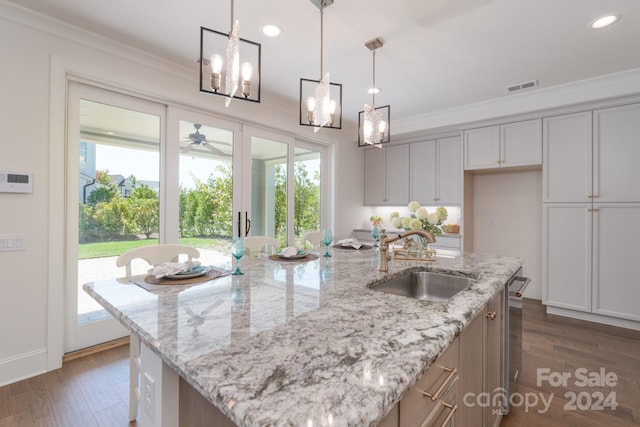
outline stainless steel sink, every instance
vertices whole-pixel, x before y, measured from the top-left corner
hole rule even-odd
[[[385,281],[372,287],[372,289],[384,292],[410,297],[421,300],[434,301],[444,301],[449,299],[466,288],[473,282],[473,278],[456,276],[446,274],[427,271],[412,271]]]

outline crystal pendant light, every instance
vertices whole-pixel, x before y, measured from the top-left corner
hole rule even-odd
[[[234,0],[231,0],[231,30],[228,34],[202,27],[200,37],[200,91],[226,97],[225,104],[227,108],[233,98],[256,102],[260,102],[261,76],[261,44],[239,38],[239,21],[234,19]],[[241,64],[241,51],[243,60]]]
[[[359,111],[358,122],[358,146],[369,146],[373,145],[378,146],[383,143],[388,143],[390,140],[390,106],[376,107],[375,102],[375,95],[379,90],[376,86],[376,63],[375,65],[376,50],[384,45],[383,41],[379,37],[365,43],[365,46],[372,51],[373,59],[373,82],[371,91],[372,95],[372,102],[371,106],[364,104],[364,111]]]
[[[323,68],[323,18],[324,8],[334,3],[333,0],[311,0],[311,2],[319,8],[320,12],[320,80],[300,79],[300,125],[314,127],[316,133],[321,127],[336,129],[341,129],[342,111],[342,85],[337,83],[330,82],[330,72],[324,73]]]

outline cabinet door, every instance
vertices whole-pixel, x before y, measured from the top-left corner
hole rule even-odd
[[[535,165],[542,165],[542,121],[539,119],[526,121],[511,123],[500,126],[501,167],[509,167]]]
[[[365,177],[365,198],[364,203],[370,205],[377,205],[386,203],[386,185],[385,177],[386,173],[385,154],[385,149],[381,148],[372,148],[364,150],[365,168],[364,167]]]
[[[462,147],[460,137],[443,138],[437,141],[437,191],[436,198],[437,204],[444,205],[458,205],[461,203],[462,173]]]
[[[409,202],[409,145],[400,145],[395,147],[389,147],[385,148],[386,152],[386,204],[393,205],[407,205]]]
[[[575,310],[591,312],[591,267],[592,219],[591,204],[544,204],[543,227],[543,304]]]
[[[605,315],[640,321],[640,282],[637,265],[640,248],[640,204],[595,204],[593,215],[594,228],[593,271],[593,312]]]
[[[543,202],[584,202],[591,201],[592,189],[592,119],[591,112],[580,113],[547,118],[543,119]]]
[[[640,186],[632,184],[640,177],[638,165],[640,158],[640,104],[632,104],[624,106],[604,109],[594,111],[594,161],[593,165],[594,180],[593,184],[594,202],[640,202]]]
[[[463,132],[464,142],[464,170],[470,170],[496,168],[500,166],[500,161],[499,126],[493,126],[468,130]]]
[[[477,399],[484,391],[483,375],[484,367],[484,359],[483,361],[486,318],[486,309],[483,309],[465,328],[460,336],[459,349],[460,354],[459,385],[460,394],[463,400],[459,406],[460,407],[457,421],[459,426],[473,426],[478,424],[478,420],[483,420],[483,407],[477,403]]]
[[[502,412],[504,401],[507,397],[504,394],[504,339],[504,290],[493,297],[487,305],[486,320],[485,373],[485,390],[491,397],[491,404],[484,408],[485,412],[485,426],[498,427],[502,416]],[[496,397],[502,392],[502,400]]]
[[[432,205],[437,202],[436,183],[436,175],[438,164],[436,154],[436,140],[410,144],[410,199],[420,202],[423,205]]]

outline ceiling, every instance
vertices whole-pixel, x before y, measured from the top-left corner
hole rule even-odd
[[[376,98],[376,105],[391,105],[392,120],[433,113],[446,109],[508,96],[525,96],[529,92],[616,72],[640,68],[637,42],[640,38],[640,0],[337,0],[324,11],[324,70],[331,72],[331,81],[343,84],[344,121],[357,121],[357,114],[372,98],[367,92],[372,82],[372,55],[363,43],[380,36],[386,44],[376,52],[376,84],[383,90]],[[200,26],[228,33],[230,22],[230,1],[222,0],[135,0],[88,1],[84,0],[9,0],[14,3],[100,34],[191,68],[197,78]],[[308,0],[236,0],[235,16],[240,22],[240,37],[262,43],[262,99],[275,98],[297,105],[300,78],[318,79],[320,72],[320,11]],[[619,22],[608,28],[593,31],[588,25],[598,16],[613,12],[623,15]],[[539,87],[512,93],[506,90],[507,86],[536,79]],[[282,28],[281,36],[271,39],[261,33],[261,27],[269,22]]]

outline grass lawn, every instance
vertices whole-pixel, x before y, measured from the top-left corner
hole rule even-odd
[[[117,256],[131,249],[138,247],[158,244],[158,239],[146,239],[142,240],[120,241],[80,244],[78,250],[78,259],[86,259],[113,256]],[[199,238],[193,237],[191,238],[183,238],[179,239],[179,244],[201,248],[210,248],[222,246],[226,246],[229,244],[225,238]]]

